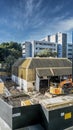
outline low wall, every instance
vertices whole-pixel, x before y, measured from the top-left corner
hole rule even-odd
[[[39,104],[35,105],[27,106],[23,107],[25,106],[21,107],[13,108],[12,111],[13,114],[12,115],[13,129],[16,129],[28,126],[36,124],[40,124],[40,120],[41,116],[40,109],[41,108]]]
[[[44,107],[39,104],[29,106],[15,107],[14,108],[9,105],[1,99],[0,100],[0,117],[9,125],[12,130],[14,130],[20,128],[30,126],[30,125],[41,124],[45,130],[62,130],[67,128],[73,125],[73,106],[64,107],[60,108],[58,108],[54,110],[45,109]]]
[[[11,129],[12,127],[12,106],[9,105],[1,99],[0,100],[0,116],[10,127]]]
[[[44,123],[43,123],[45,127],[45,130],[63,130],[71,126],[73,126],[73,106],[70,106],[66,107],[58,108],[54,110],[44,109],[46,108],[42,107],[43,112],[42,115],[43,115],[42,119]]]

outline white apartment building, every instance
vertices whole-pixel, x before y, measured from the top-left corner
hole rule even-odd
[[[35,40],[31,42],[26,42],[22,44],[22,56],[25,57],[33,57],[39,52],[44,49],[51,49],[53,52],[57,52],[57,57],[66,57],[71,60],[72,58],[72,43],[67,43],[67,34],[59,32],[54,35],[49,35],[45,37],[45,38],[40,41],[37,41]]]
[[[25,57],[32,57],[32,46],[31,42],[27,42],[26,40],[26,42],[22,44],[22,56]]]
[[[33,41],[32,44],[32,57],[33,57],[42,50],[45,49],[49,49],[53,52],[57,52],[57,44],[53,42],[43,41]]]
[[[57,47],[58,57],[67,57],[67,34],[59,32],[54,35],[49,35],[43,39],[43,40],[51,42],[53,42],[57,43]]]
[[[45,41],[33,41],[31,42],[26,42],[22,44],[22,56],[26,58],[27,57],[33,57],[42,50],[45,49],[51,49],[52,52],[57,52],[57,44],[53,42]]]

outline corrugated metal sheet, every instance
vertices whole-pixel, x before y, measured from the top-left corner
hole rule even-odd
[[[53,69],[54,75],[55,76],[56,76],[69,75],[73,74],[72,73],[72,68],[71,67],[69,68],[64,67],[66,68],[57,68]]]
[[[42,76],[58,76],[67,75],[71,75],[72,73],[72,68],[70,67],[55,67],[51,68],[40,68],[42,69],[38,68],[36,70],[37,74],[41,77]]]
[[[70,61],[66,58],[32,58],[31,62],[30,63],[29,68],[32,68],[30,69],[34,68],[38,68],[51,67],[72,67],[72,65],[71,61]]]
[[[44,69],[37,69],[37,73],[40,77],[43,76],[53,76],[53,74],[49,68],[47,69],[48,68]]]

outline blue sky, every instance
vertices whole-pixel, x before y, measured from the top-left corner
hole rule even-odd
[[[73,26],[73,0],[37,0],[0,0],[0,42],[13,41],[22,42],[28,40],[28,41],[33,40],[39,40],[46,36],[46,35],[58,33],[56,32],[64,32],[68,34],[68,42],[71,42],[71,38]]]

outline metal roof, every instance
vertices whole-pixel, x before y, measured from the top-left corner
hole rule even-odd
[[[69,68],[57,68],[53,69],[54,75],[55,76],[56,76],[69,75],[73,74],[72,73],[72,68],[71,67]]]
[[[28,65],[28,68],[33,69],[34,68],[38,68],[51,67],[72,67],[72,62],[66,58],[51,58],[47,57],[49,58],[46,57],[39,58],[41,57],[37,58],[31,58],[23,59],[25,58],[20,58],[12,65],[17,67],[22,66],[22,63],[24,68],[24,66],[27,67]],[[26,62],[26,61],[30,61],[31,62]],[[25,66],[25,64],[26,64],[26,65]]]
[[[30,69],[35,68],[33,69],[38,68],[51,67],[72,67],[72,65],[71,61],[66,58],[48,58],[44,57],[46,58],[32,58],[32,59],[29,66]]]
[[[50,69],[51,68],[46,68],[44,69],[37,69],[36,71],[39,77],[46,76],[53,76],[53,74]]]
[[[24,61],[24,58],[20,58],[13,64],[13,68],[15,65],[15,67],[19,67]]]
[[[67,75],[71,75],[72,73],[72,68],[70,67],[54,67],[52,68],[37,68],[36,71],[39,77],[46,76],[58,76]]]

